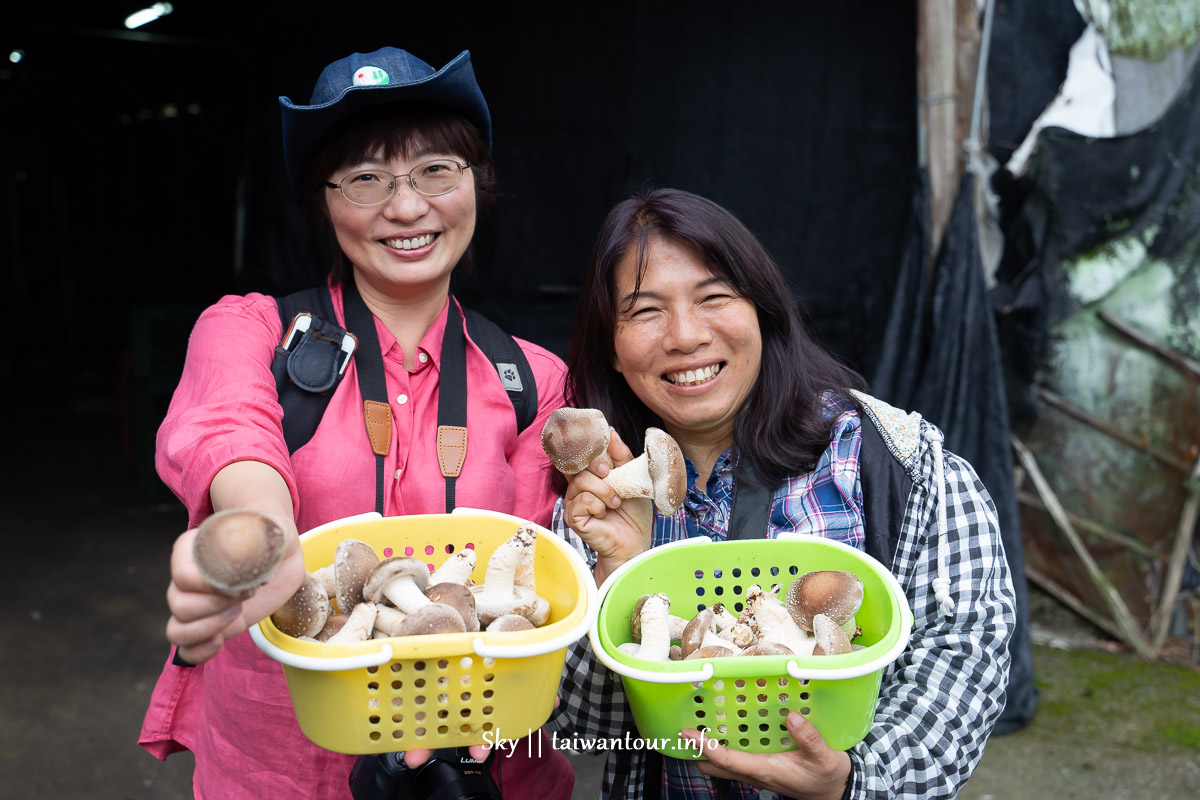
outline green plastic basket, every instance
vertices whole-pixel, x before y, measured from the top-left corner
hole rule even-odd
[[[807,535],[789,535],[773,540],[714,542],[703,536],[654,548],[624,564],[605,583],[598,596],[601,609],[588,635],[599,660],[620,676],[645,748],[678,758],[702,758],[691,743],[678,737],[682,728],[697,728],[728,748],[757,753],[783,752],[797,747],[786,729],[786,716],[796,710],[817,728],[830,748],[845,750],[860,742],[871,728],[883,670],[906,648],[914,621],[902,589],[890,571],[871,556],[839,542]],[[617,647],[630,640],[629,625],[635,600],[645,593],[664,593],[671,599],[671,613],[688,619],[700,608],[720,601],[736,615],[741,611],[744,592],[753,583],[768,589],[778,584],[782,595],[797,576],[813,570],[848,570],[859,576],[864,585],[864,599],[856,620],[863,633],[855,642],[866,648],[838,656],[781,656],[731,657],[658,663],[622,654]]]

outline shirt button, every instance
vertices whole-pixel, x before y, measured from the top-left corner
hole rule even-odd
[[[402,473],[402,469],[397,468],[394,474],[394,479],[398,481],[401,477]]]
[[[404,394],[399,394],[396,399],[398,404],[402,405],[408,403],[408,397]]]
[[[426,363],[428,360],[428,355],[421,351],[418,355],[418,360],[422,363]]]

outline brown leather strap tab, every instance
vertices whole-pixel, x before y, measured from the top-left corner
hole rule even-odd
[[[392,419],[389,405],[383,402],[367,400],[364,403],[364,415],[366,427],[373,451],[376,455],[383,456],[388,455],[392,438]]]
[[[437,451],[443,477],[457,477],[460,473],[465,456],[467,437],[467,431],[466,427],[450,426],[439,426],[437,430]]]

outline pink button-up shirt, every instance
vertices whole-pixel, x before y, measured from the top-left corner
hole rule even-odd
[[[212,512],[208,489],[216,473],[233,461],[256,460],[273,466],[290,488],[299,530],[375,508],[376,466],[365,428],[354,359],[331,399],[313,439],[290,457],[282,434],[280,408],[269,363],[283,332],[274,298],[255,294],[225,297],[202,314],[191,335],[184,371],[158,435],[156,467],[163,480],[185,503],[193,526]],[[195,789],[197,798],[349,798],[348,775],[355,757],[328,752],[309,742],[296,723],[282,669],[243,634],[229,641],[217,657],[195,669],[166,665],[154,691],[141,733],[141,745],[160,759],[183,748],[196,754]],[[546,416],[563,404],[565,368],[561,360],[541,347],[519,340],[538,385],[538,417],[518,436],[513,408],[490,360],[468,339],[466,355],[468,436],[466,458],[455,484],[456,505],[501,511],[548,525],[556,495],[551,483],[551,468],[539,442]],[[437,407],[442,338],[446,319],[445,308],[419,344],[414,371],[404,369],[401,348],[393,335],[376,319],[393,422],[392,445],[385,459],[385,516],[445,512],[445,485],[436,453]],[[566,797],[570,797],[569,765],[561,755],[549,750],[535,772],[559,784],[566,768]],[[511,759],[505,785],[520,783],[521,766]],[[341,292],[335,288],[332,298],[339,323],[345,324]],[[551,786],[538,778],[539,795]]]

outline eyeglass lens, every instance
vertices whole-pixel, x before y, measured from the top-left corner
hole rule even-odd
[[[462,177],[462,168],[457,162],[450,160],[437,160],[418,165],[406,176],[394,176],[386,170],[369,170],[353,173],[344,177],[340,183],[341,190],[350,201],[358,204],[371,205],[383,202],[394,193],[396,180],[408,179],[417,192],[431,197],[447,193],[458,185]]]

